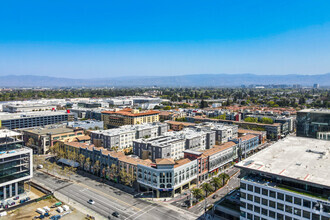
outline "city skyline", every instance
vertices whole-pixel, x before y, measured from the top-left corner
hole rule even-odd
[[[282,3],[271,1],[264,2],[260,1],[236,1],[232,2],[218,1],[211,1],[206,4],[192,1],[157,3],[150,1],[137,2],[130,1],[124,2],[100,1],[95,4],[87,4],[75,1],[68,2],[58,1],[56,3],[42,2],[31,4],[22,1],[21,3],[5,2],[0,10],[1,27],[0,34],[0,76],[11,75],[35,75],[76,78],[95,78],[127,76],[167,76],[197,74],[215,74],[224,73],[233,74],[246,73],[271,75],[294,74],[323,74],[329,72],[330,27],[329,2],[325,1],[312,2],[308,1],[293,1]]]

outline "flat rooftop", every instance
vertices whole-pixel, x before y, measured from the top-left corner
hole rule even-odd
[[[12,113],[0,112],[0,120],[4,120],[19,119],[29,118],[38,117],[49,116],[60,115],[67,114],[66,111],[42,111],[38,112],[34,112],[16,113]]]
[[[0,129],[0,138],[11,137],[16,136],[20,136],[21,134],[17,132],[11,130],[5,129]]]
[[[329,170],[330,162],[330,142],[325,140],[306,138],[293,136],[289,136],[284,139],[280,140],[269,147],[246,159],[236,164],[236,166],[240,168],[263,172],[304,181],[326,186],[330,186],[330,174]]]
[[[304,109],[300,111],[297,113],[301,112],[305,112],[308,113],[306,112],[313,113],[321,113],[325,114],[323,113],[330,114],[330,110],[328,109]]]
[[[37,128],[25,130],[27,132],[28,132],[40,135],[45,135],[49,133],[53,134],[53,135],[65,133],[69,133],[74,132],[74,130],[70,128],[62,127],[57,127],[53,128]]]

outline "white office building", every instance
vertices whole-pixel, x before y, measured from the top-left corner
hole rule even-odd
[[[290,136],[261,151],[236,165],[241,169],[243,175],[240,188],[241,194],[241,215],[240,219],[279,219],[292,220],[297,219],[330,220],[330,157],[329,159],[330,148],[329,141],[297,137]]]

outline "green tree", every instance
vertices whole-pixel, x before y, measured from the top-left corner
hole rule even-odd
[[[226,114],[225,113],[221,115],[220,114],[219,119],[224,120],[226,119]]]
[[[264,117],[261,119],[261,123],[268,124],[273,124],[273,120],[270,118]]]
[[[167,110],[171,110],[171,106],[166,106],[162,109]]]
[[[100,166],[100,162],[98,159],[93,165],[93,170],[95,175],[99,176]]]
[[[203,190],[199,188],[195,188],[191,190],[191,192],[194,198],[198,201],[203,197]]]
[[[214,189],[217,189],[221,187],[221,179],[218,177],[214,177],[211,181],[212,186],[213,184]]]
[[[78,159],[79,164],[82,169],[83,169],[85,160],[86,159],[84,155],[83,154],[79,154]]]
[[[117,181],[118,173],[118,169],[116,165],[117,164],[112,164],[110,168],[110,179],[113,181]]]
[[[86,157],[85,164],[85,170],[90,171],[91,160],[89,156],[87,159]]]
[[[222,185],[224,186],[230,178],[230,176],[226,173],[221,173],[219,176],[220,179],[221,177],[222,181]]]
[[[209,183],[204,183],[203,185],[202,183],[202,188],[205,193],[205,196],[208,197],[209,193],[212,192],[213,192],[213,188],[211,184]]]

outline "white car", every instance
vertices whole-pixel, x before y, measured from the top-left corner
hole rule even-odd
[[[94,203],[95,205],[95,201],[91,199],[87,201],[89,202],[88,203],[93,205]]]

